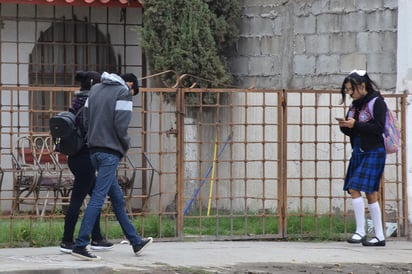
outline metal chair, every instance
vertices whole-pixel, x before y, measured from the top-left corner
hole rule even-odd
[[[44,216],[49,200],[51,194],[53,194],[53,203],[51,212],[55,212],[57,205],[68,206],[70,194],[73,187],[73,182],[74,178],[67,165],[67,156],[58,153],[53,150],[52,139],[50,136],[37,136],[32,139],[35,147],[35,151],[38,152],[36,159],[36,164],[38,165],[39,175],[37,185],[37,191],[40,193],[44,192],[47,194],[43,197],[38,197],[44,200],[42,207],[41,216]],[[62,208],[63,212],[64,208]]]
[[[35,156],[33,152],[33,144],[30,136],[22,136],[17,138],[15,146],[12,151],[12,163],[14,171],[13,174],[13,192],[12,215],[16,212],[20,211],[20,204],[30,204],[33,206],[32,211],[38,213],[37,200],[38,198],[37,185],[39,174],[38,167],[35,162]]]
[[[141,210],[143,211],[147,204],[147,200],[150,196],[154,175],[155,170],[146,155],[143,152],[143,159],[146,163],[147,167],[145,166],[138,166],[134,164],[130,157],[127,155],[120,160],[117,170],[117,176],[118,182],[123,192],[126,204],[126,208],[127,212],[132,212],[131,202],[132,198],[142,198],[142,203]],[[142,172],[142,176],[138,178],[143,178],[149,171],[149,184],[148,191],[141,186],[141,194],[133,194],[135,187],[135,182],[138,172]],[[110,202],[105,211],[111,210],[111,205]],[[108,198],[108,202],[110,201]]]
[[[56,210],[59,199],[62,200],[62,204],[68,204],[69,198],[73,183],[73,177],[68,168],[64,167],[62,161],[66,158],[53,151],[51,139],[49,135],[39,135],[35,136],[22,136],[17,139],[16,146],[12,154],[14,169],[15,167],[14,184],[14,193],[13,212],[20,211],[20,204],[33,204],[32,212],[34,212],[38,215],[44,216],[50,198],[50,194],[53,193],[53,198],[52,213]],[[39,205],[43,206],[41,212],[39,210]],[[42,192],[47,194],[41,197]],[[42,204],[39,203],[43,200]]]

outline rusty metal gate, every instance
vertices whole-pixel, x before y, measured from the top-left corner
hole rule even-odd
[[[343,181],[351,151],[349,141],[340,131],[334,118],[344,116],[346,104],[340,104],[341,97],[339,91],[311,90],[201,89],[180,88],[176,91],[176,109],[164,109],[160,115],[150,103],[144,111],[148,116],[159,115],[160,130],[148,125],[146,131],[151,133],[145,138],[157,144],[148,144],[148,154],[152,148],[160,148],[154,154],[163,156],[158,168],[164,176],[159,176],[159,181],[155,180],[157,198],[151,197],[151,203],[158,206],[157,210],[163,215],[176,221],[176,238],[216,239],[297,238],[338,239],[354,230],[354,219],[350,197],[343,190]],[[404,237],[407,232],[407,214],[404,166],[405,153],[403,148],[399,153],[389,155],[381,188],[380,202],[383,206],[383,215],[388,236]],[[397,114],[401,123],[405,122],[405,95],[386,95],[387,103]],[[144,96],[163,98],[163,93],[173,91],[169,89],[150,89]],[[169,157],[173,150],[176,145],[176,161]],[[369,232],[373,229],[371,222],[367,220]]]
[[[338,91],[315,90],[221,89],[171,88],[142,88],[134,104],[134,113],[129,133],[132,138],[132,145],[127,158],[118,170],[125,196],[129,213],[140,233],[162,239],[182,240],[186,238],[201,239],[260,239],[293,238],[339,239],[354,230],[354,219],[349,196],[342,190],[344,177],[351,151],[349,141],[339,130],[334,118],[344,116],[346,104],[341,105]],[[75,88],[41,87],[9,87],[1,86],[1,155],[2,181],[0,202],[3,220],[31,219],[47,218],[52,228],[55,221],[63,218],[62,212],[51,208],[53,202],[59,208],[67,204],[67,197],[55,197],[47,190],[41,191],[35,201],[31,196],[16,198],[17,184],[22,175],[13,163],[12,154],[19,151],[15,145],[19,136],[47,135],[47,131],[35,132],[30,126],[30,118],[43,116],[47,119],[56,112],[54,93],[72,93]],[[403,148],[399,153],[389,155],[382,184],[381,200],[387,235],[394,237],[404,237],[408,231],[406,185],[402,183],[406,175],[404,163],[406,155]],[[388,104],[397,114],[403,129],[405,122],[405,95],[387,94],[385,98]],[[30,94],[46,91],[50,105],[43,106],[40,115],[31,115]],[[108,208],[103,214],[107,234],[111,231],[113,215]],[[15,201],[24,199],[37,203],[37,211],[23,204],[19,208],[15,207]]]

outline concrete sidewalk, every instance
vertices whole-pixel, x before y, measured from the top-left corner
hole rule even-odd
[[[174,269],[173,273],[192,273],[186,269],[208,270],[217,273],[237,273],[244,266],[272,264],[310,265],[308,264],[329,265],[359,264],[382,265],[387,264],[402,265],[402,269],[412,268],[412,242],[406,241],[388,241],[386,247],[364,247],[359,244],[349,244],[345,242],[324,242],[320,243],[310,242],[256,241],[178,242],[155,242],[150,246],[138,257],[133,254],[131,246],[127,244],[116,244],[112,250],[108,251],[93,252],[103,258],[99,261],[84,261],[74,256],[61,253],[57,247],[0,249],[0,273],[115,273],[164,273],[168,269]],[[181,272],[175,271],[180,268]]]

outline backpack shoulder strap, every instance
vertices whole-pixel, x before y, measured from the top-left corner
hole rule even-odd
[[[83,112],[84,108],[84,104],[80,109],[78,109],[77,113],[75,115],[76,119],[78,116],[79,115]]]
[[[378,97],[375,97],[369,101],[367,105],[370,113],[372,116],[372,118],[374,118],[373,111],[374,104],[376,100]]]
[[[67,111],[70,112],[74,114],[75,115],[75,119],[82,113],[84,109],[84,104],[83,106],[79,108],[77,112],[74,112],[76,111],[72,108],[71,108]]]

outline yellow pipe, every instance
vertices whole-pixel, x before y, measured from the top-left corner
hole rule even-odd
[[[214,153],[212,166],[211,179],[210,188],[208,204],[207,215],[208,217],[210,214],[211,202],[212,198],[213,188],[214,179],[215,169],[217,153],[217,133],[216,135],[214,149]]]

